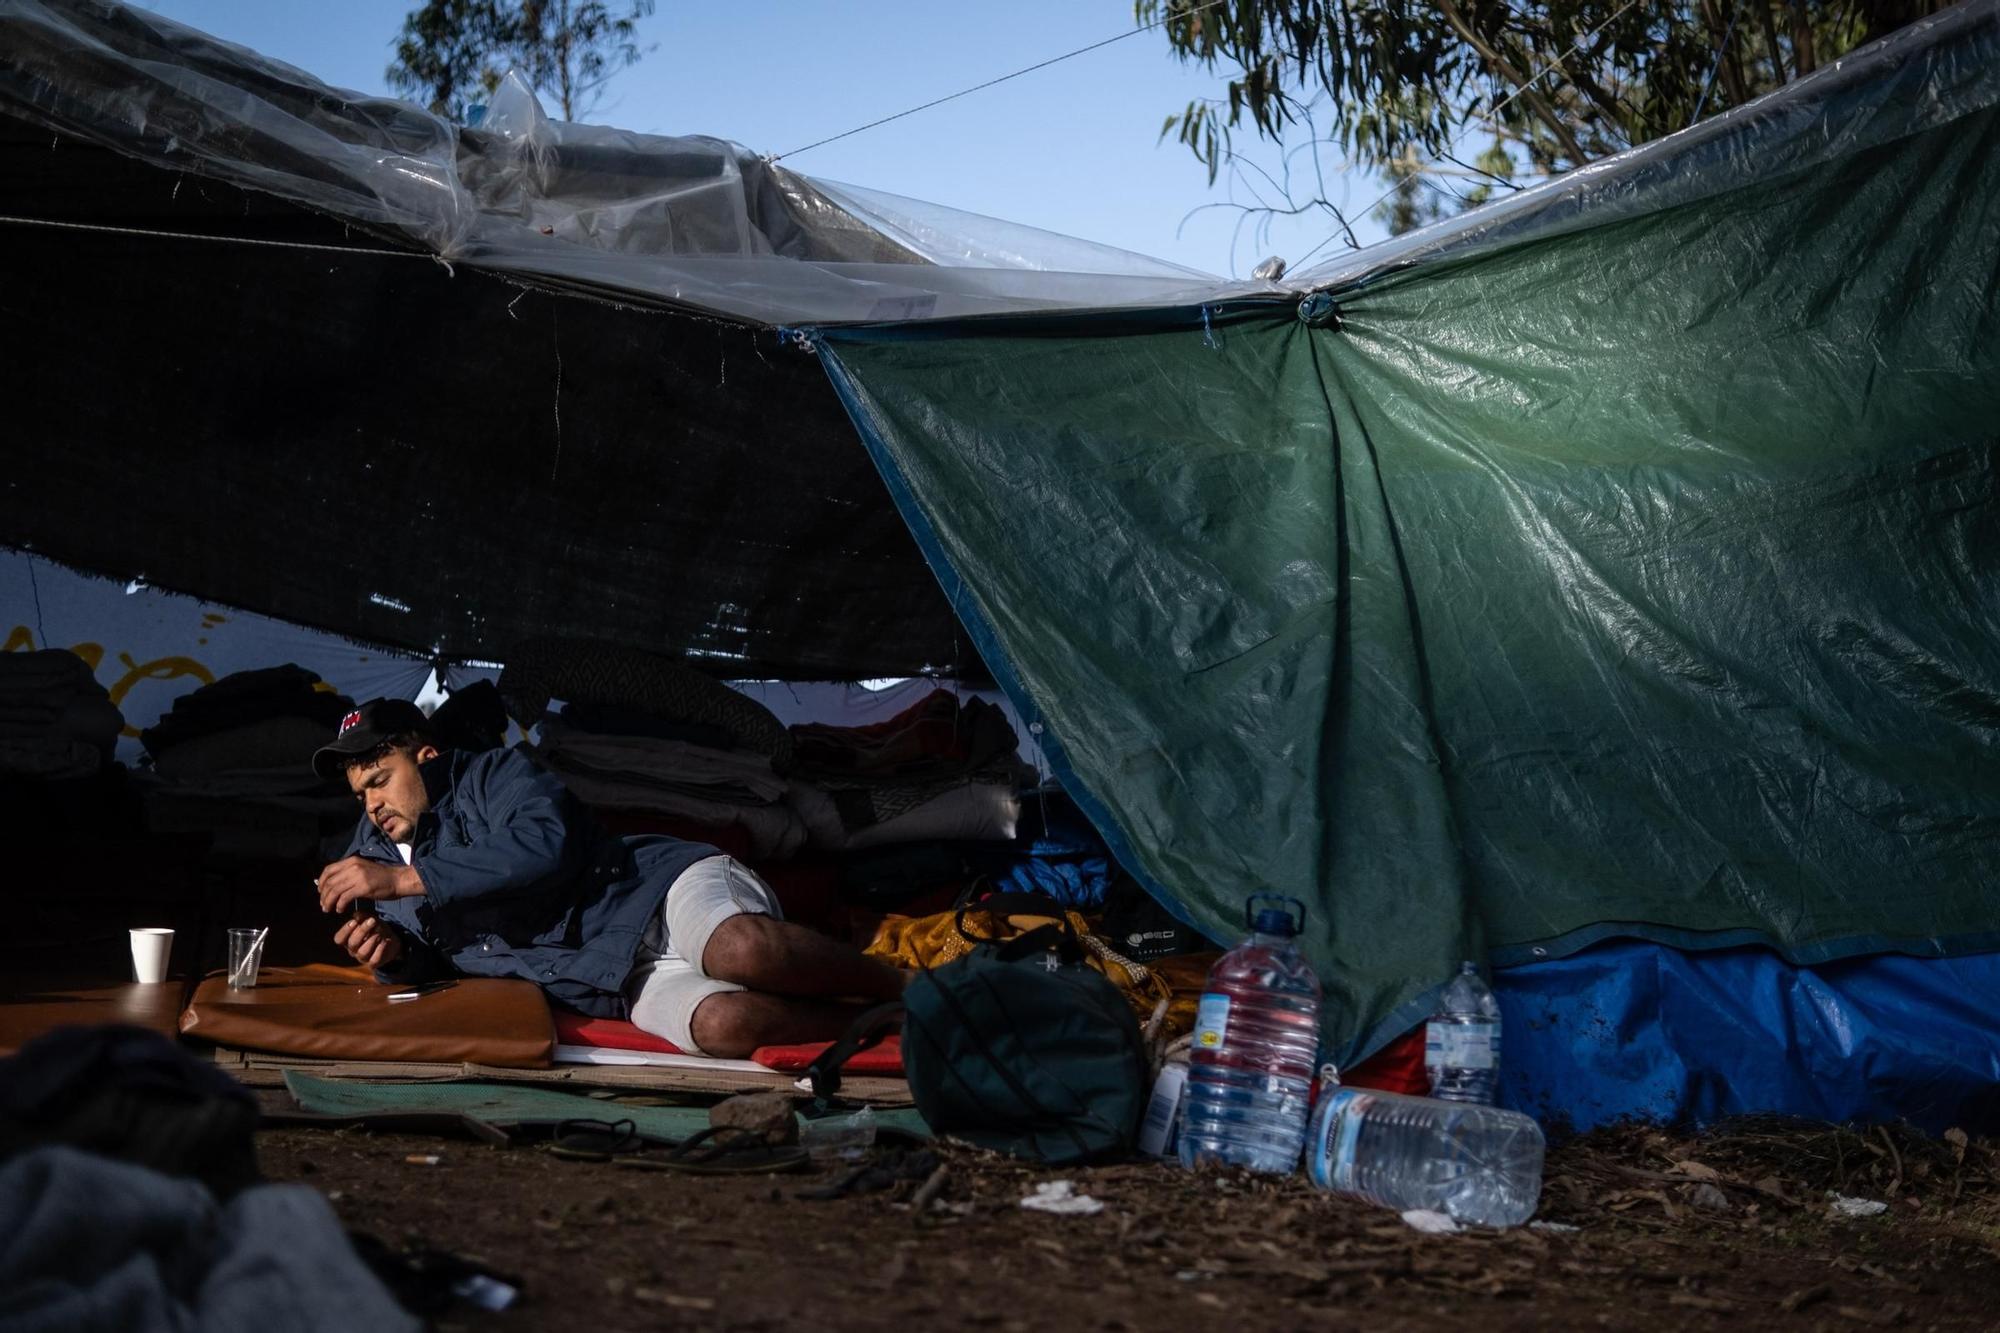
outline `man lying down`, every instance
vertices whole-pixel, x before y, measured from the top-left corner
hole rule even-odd
[[[335,934],[336,943],[387,981],[413,983],[458,975],[526,977],[562,1004],[594,1016],[623,1018],[691,1053],[740,1058],[762,1045],[837,1039],[864,1004],[901,994],[901,972],[816,932],[785,922],[772,891],[746,867],[706,845],[660,836],[615,837],[600,830],[560,782],[516,750],[441,753],[419,708],[404,700],[378,699],[345,716],[335,739],[315,753],[312,766],[322,777],[344,776],[364,811],[346,855],[323,870],[318,882],[322,910],[352,915]]]

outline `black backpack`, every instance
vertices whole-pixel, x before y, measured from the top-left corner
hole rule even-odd
[[[902,1001],[904,1070],[917,1108],[932,1132],[1056,1166],[1123,1154],[1133,1146],[1147,1096],[1149,1066],[1136,1018],[1119,988],[1086,963],[1087,951],[1055,901],[1040,895],[1010,894],[988,897],[975,906],[981,912],[1050,914],[1056,921],[1002,943],[967,931],[964,906],[958,910],[958,930],[974,946],[968,955],[914,977]],[[815,1090],[829,1096],[837,1085],[837,1065],[894,1021],[894,1005],[864,1014],[847,1037],[815,1064]]]

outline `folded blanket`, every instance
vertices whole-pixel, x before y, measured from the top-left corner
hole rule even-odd
[[[657,718],[720,728],[731,736],[735,748],[755,751],[767,757],[780,772],[790,766],[793,739],[772,713],[757,702],[685,664],[644,651],[602,641],[547,636],[522,642],[509,651],[498,686],[511,716],[525,728],[538,724],[552,699],[638,711]]]
[[[710,748],[726,750],[734,748],[734,738],[728,730],[720,726],[658,717],[640,710],[607,705],[572,701],[566,703],[559,715],[565,724],[581,731],[599,734],[630,736],[679,741]]]
[[[794,855],[807,841],[807,826],[789,803],[753,804],[708,798],[663,787],[570,770],[552,762],[549,769],[579,801],[592,808],[671,816],[703,824],[742,829],[751,841],[753,854],[758,858],[781,859]],[[521,748],[532,754],[540,754],[534,747],[525,745]]]
[[[54,780],[86,775],[108,764],[125,720],[83,660],[67,650],[46,651],[0,654],[0,770],[14,775]]]
[[[1022,809],[1011,777],[1001,782],[967,781],[897,815],[849,833],[840,845],[847,850],[863,850],[902,842],[939,841],[1012,841]]]
[[[802,723],[791,727],[797,772],[822,783],[877,783],[909,785],[959,777],[981,770],[1017,752],[1018,738],[1001,708],[978,698],[961,701],[949,691],[937,690],[894,717],[880,723],[850,727]]]
[[[91,667],[74,653],[59,649],[45,649],[36,651],[0,653],[0,697],[13,701],[45,701],[58,703],[71,694],[95,684]]]
[[[329,739],[343,716],[354,707],[352,699],[317,688],[322,682],[317,674],[292,664],[277,667],[235,673],[176,698],[169,712],[140,735],[143,746],[156,760],[169,750],[194,739],[280,717],[297,717],[313,721]]]
[[[541,741],[533,752],[551,768],[682,792],[705,799],[767,805],[782,800],[789,784],[775,774],[768,756],[749,750],[720,750],[684,742],[643,737],[606,735],[576,730],[552,718],[541,725]]]
[[[100,770],[105,762],[103,752],[87,742],[57,738],[29,739],[6,738],[0,741],[0,772],[13,776],[53,781],[87,776]]]
[[[164,777],[189,780],[225,774],[264,770],[291,773],[293,790],[309,790],[322,785],[310,768],[312,753],[332,739],[335,729],[311,718],[293,715],[268,718],[190,738],[159,755],[153,767]]]

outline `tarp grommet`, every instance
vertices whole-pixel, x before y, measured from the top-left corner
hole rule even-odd
[[[1340,309],[1329,293],[1317,292],[1308,295],[1301,300],[1298,307],[1298,318],[1304,323],[1313,327],[1325,327],[1337,330],[1341,327]]]

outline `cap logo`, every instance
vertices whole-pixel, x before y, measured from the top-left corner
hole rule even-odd
[[[362,714],[359,710],[349,713],[341,720],[337,734],[343,735],[362,721]]]

